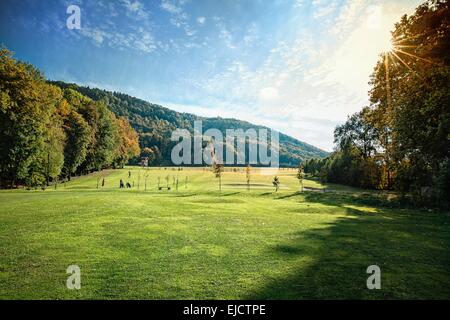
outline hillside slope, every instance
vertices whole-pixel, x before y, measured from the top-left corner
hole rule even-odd
[[[156,104],[151,103],[122,93],[103,90],[95,88],[84,87],[57,81],[59,82],[51,82],[63,88],[71,88],[89,97],[94,100],[103,100],[108,104],[110,109],[118,116],[122,116],[127,118],[131,124],[140,135],[140,143],[145,155],[150,156],[153,165],[171,165],[170,156],[171,149],[174,143],[170,141],[171,132],[178,128],[187,129],[192,132],[193,124],[195,120],[202,120],[204,130],[211,128],[217,128],[223,132],[227,129],[245,129],[252,128],[256,129],[263,128],[269,129],[269,128],[252,124],[248,122],[235,119],[213,118],[206,118],[187,113],[180,113]],[[318,148],[303,142],[284,134],[280,133],[280,166],[297,166],[300,161],[302,162],[312,158],[321,158],[326,157],[328,153]]]

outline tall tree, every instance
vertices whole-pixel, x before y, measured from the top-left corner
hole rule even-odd
[[[123,167],[129,160],[129,159],[137,156],[140,154],[140,150],[138,138],[138,135],[134,129],[130,125],[126,119],[120,116],[117,120],[118,132],[119,140],[119,144],[117,149],[115,162],[119,167]]]
[[[363,110],[350,116],[346,122],[342,125],[337,127],[334,132],[335,142],[340,148],[342,150],[347,148],[350,144],[357,148],[363,158],[367,158],[371,156],[375,150],[375,144],[374,142],[377,136],[377,130],[366,120],[370,113],[370,109],[366,106]]]
[[[251,167],[249,163],[246,168],[246,176],[247,190],[250,191],[250,187],[251,173]]]
[[[275,176],[273,179],[272,183],[275,188],[275,192],[278,192],[280,184],[280,181],[278,176]]]
[[[335,135],[336,151],[326,160],[308,164],[308,170],[319,171],[328,181],[373,188],[388,189],[394,188],[405,193],[410,193],[418,203],[437,203],[450,205],[447,194],[450,188],[445,182],[449,181],[450,145],[450,88],[448,84],[450,80],[450,0],[430,0],[418,7],[412,16],[403,16],[400,22],[396,24],[392,36],[393,50],[382,54],[371,77],[370,107],[350,117],[345,124],[336,128]]]
[[[217,161],[213,161],[212,166],[212,171],[214,174],[217,179],[218,177],[219,185],[219,190],[221,193],[222,189],[222,174],[224,170],[224,165],[216,162]]]
[[[60,99],[60,90],[46,84],[44,78],[40,72],[32,66],[19,62],[12,58],[12,54],[7,49],[0,49],[0,56],[0,170],[1,184],[13,186],[18,182],[27,180],[28,184],[41,185],[50,173],[57,175],[61,158],[56,154],[60,151],[54,138],[58,134],[52,123],[56,107]],[[50,167],[48,159],[55,160]]]
[[[372,103],[372,123],[379,128],[384,137],[382,152],[386,154],[391,161],[388,172],[395,170],[396,187],[403,191],[411,191],[420,195],[423,188],[437,186],[441,164],[449,159],[450,142],[448,138],[450,134],[449,86],[450,76],[450,1],[430,0],[418,7],[414,15],[402,17],[401,21],[397,23],[393,35],[394,50],[386,54],[378,64],[372,77],[372,89],[370,98]]]
[[[120,143],[118,127],[116,120],[116,118],[112,112],[108,110],[106,102],[102,101],[96,103],[97,110],[99,115],[98,122],[98,128],[96,136],[96,143],[94,157],[94,166],[95,170],[100,170],[109,166],[113,163],[116,153],[116,151]]]
[[[304,167],[304,166],[301,162],[298,167],[298,172],[297,170],[296,178],[298,179],[300,186],[300,191],[303,192],[303,181],[305,176]]]
[[[85,161],[90,141],[90,133],[91,131],[87,123],[81,115],[72,108],[71,107],[64,119],[64,126],[67,138],[67,142],[64,151],[65,159],[63,171],[65,176],[70,180],[72,174],[76,173],[77,170],[81,164]]]

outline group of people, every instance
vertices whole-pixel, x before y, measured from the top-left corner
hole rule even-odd
[[[125,185],[124,182],[121,178],[120,181],[120,189],[125,188],[126,185],[126,188],[132,188],[131,184],[128,181]],[[131,171],[129,171],[128,174],[128,178],[131,178]]]
[[[121,189],[126,187],[126,188],[130,188],[132,187],[130,183],[128,181],[125,185],[124,182],[121,178],[120,180],[120,187]]]

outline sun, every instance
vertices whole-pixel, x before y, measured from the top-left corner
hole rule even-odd
[[[388,53],[393,51],[394,49],[394,45],[391,39],[390,38],[386,38],[381,44],[381,49],[383,53]]]

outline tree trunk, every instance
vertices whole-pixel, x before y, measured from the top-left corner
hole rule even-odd
[[[47,156],[47,178],[46,176],[47,180],[46,178],[47,182],[47,186],[49,186],[50,166],[50,153],[48,153]]]

